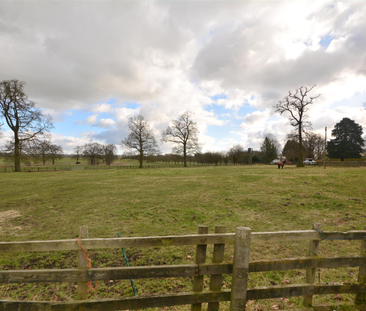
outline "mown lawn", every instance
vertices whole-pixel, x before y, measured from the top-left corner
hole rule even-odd
[[[320,222],[324,231],[337,231],[360,230],[366,225],[366,168],[336,168],[308,167],[301,169],[289,166],[279,171],[276,166],[255,166],[244,166],[127,170],[81,171],[31,173],[0,173],[0,241],[63,239],[76,238],[80,225],[88,225],[90,237],[115,237],[118,231],[124,236],[178,235],[195,233],[199,224],[207,225],[212,233],[216,224],[225,225],[228,232],[233,232],[237,226],[248,226],[254,231],[278,231],[311,229],[313,222]],[[75,284],[62,283],[56,284],[0,285],[0,299],[68,300],[75,299]],[[76,267],[76,254],[72,252],[36,253],[5,255],[0,256],[1,269],[58,268]],[[194,259],[194,247],[175,248],[126,249],[131,265],[147,265],[192,263]],[[251,254],[251,260],[304,256],[309,249],[305,243],[280,243],[273,245],[254,245]],[[191,279],[180,279],[150,280],[135,280],[139,294],[177,292],[191,289]],[[259,273],[251,275],[249,285],[253,287],[275,284],[292,284],[304,282],[304,271],[288,271],[279,273]],[[359,255],[359,243],[353,242],[323,241],[320,246],[320,256],[340,256]],[[96,292],[91,294],[89,298],[104,297],[132,296],[132,290],[128,281],[99,282]],[[115,266],[125,266],[120,250],[108,251],[101,250],[90,252],[94,267]],[[357,280],[357,268],[321,270],[321,282],[351,282]],[[268,310],[270,305],[276,305],[281,309],[299,305],[301,298],[286,299],[252,303],[249,310]],[[344,295],[335,298],[339,301],[347,303],[353,301],[351,296]],[[230,262],[232,258],[232,248],[228,246],[225,260]],[[223,286],[230,287],[229,275]],[[318,301],[332,300],[330,295]],[[170,310],[185,310],[183,306]]]

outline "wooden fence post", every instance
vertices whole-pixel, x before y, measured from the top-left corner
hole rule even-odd
[[[80,300],[85,300],[87,297],[87,282],[82,281],[84,282],[78,282],[77,285],[77,299]],[[78,268],[81,269],[87,269],[87,260],[81,249],[78,252]],[[81,226],[79,230],[79,236],[81,239],[86,238],[88,238],[88,226]]]
[[[247,286],[249,270],[250,247],[251,243],[251,229],[244,227],[237,227],[235,237],[234,254],[233,271],[232,278],[233,276],[231,294],[230,311],[244,311],[246,307],[247,290]]]
[[[310,257],[316,257],[317,255],[319,243],[320,241],[316,240],[312,240],[309,244],[309,248],[308,255]],[[316,276],[316,268],[311,268],[306,270],[306,283],[313,284],[314,284]],[[305,295],[303,301],[303,307],[307,307],[311,306],[312,302],[313,295]],[[313,230],[321,230],[321,224],[317,223],[313,224]]]
[[[207,244],[203,244],[201,245],[197,245],[196,250],[195,260],[195,264],[200,264],[205,263],[206,257]],[[197,292],[201,292],[203,289],[203,276],[195,276],[193,279],[193,291]],[[203,225],[199,225],[198,230],[198,234],[207,234],[208,232],[208,227]],[[198,304],[192,304],[191,309],[191,311],[199,311],[203,308],[201,303],[196,303]]]
[[[225,244],[214,244],[213,257],[212,263],[222,263],[224,258],[224,252]],[[211,276],[210,285],[210,290],[220,290],[222,285],[222,275],[213,275]],[[208,304],[208,311],[218,311],[219,309],[219,302],[212,302]],[[218,225],[219,226],[215,226],[215,233],[226,233],[226,228],[227,227]]]
[[[359,284],[366,284],[366,267],[359,267],[359,273],[358,280]],[[366,293],[360,293],[356,295],[355,302],[356,305],[362,305],[366,304]],[[362,240],[361,241],[361,257],[365,257],[365,261],[366,259],[366,239]],[[363,229],[366,230],[366,227]]]

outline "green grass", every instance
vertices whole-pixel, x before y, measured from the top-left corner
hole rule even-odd
[[[366,199],[366,168],[333,168],[309,167],[299,169],[289,166],[279,171],[276,166],[258,166],[207,167],[166,169],[79,171],[32,173],[12,173],[0,174],[0,214],[0,241],[61,239],[76,238],[80,225],[88,225],[90,237],[115,237],[118,231],[124,236],[178,235],[195,233],[199,224],[208,225],[210,234],[216,224],[227,225],[227,232],[233,232],[237,226],[248,226],[255,232],[264,231],[307,230],[316,222],[320,222],[324,231],[362,230],[366,223],[365,205]],[[75,299],[75,284],[62,283],[58,284],[0,284],[0,299],[68,300]],[[60,268],[76,267],[76,254],[72,252],[54,252],[50,253],[26,253],[0,256],[1,269]],[[126,249],[131,265],[148,265],[192,263],[194,259],[194,247]],[[304,256],[308,252],[307,243],[290,242],[271,245],[252,245],[251,260]],[[171,293],[191,289],[191,279],[134,280],[140,296],[155,293]],[[249,287],[305,282],[305,271],[292,271],[250,274]],[[320,244],[319,256],[347,256],[359,254],[359,243],[353,242],[325,241]],[[128,281],[99,282],[97,290],[89,298],[104,297],[132,296],[132,290]],[[125,266],[120,250],[90,251],[93,267]],[[357,268],[321,270],[321,282],[353,282],[357,280]],[[249,310],[268,310],[269,304],[276,304],[288,308],[292,305],[299,306],[301,299],[295,297],[289,299],[254,302],[250,304]],[[352,302],[352,295],[342,295],[336,299],[332,296],[316,298],[318,302],[331,301]],[[227,247],[225,260],[229,263],[232,259],[232,247]],[[230,276],[225,279],[224,287],[230,288]],[[183,306],[169,310],[185,310]]]

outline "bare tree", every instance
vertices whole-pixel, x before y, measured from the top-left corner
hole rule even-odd
[[[208,151],[210,152],[200,153],[196,153],[194,157],[195,162],[203,164],[204,163],[206,163],[218,165],[220,164],[221,165],[225,156],[223,153],[219,152],[212,152]]]
[[[49,134],[45,134],[40,137],[35,138],[29,141],[25,146],[22,151],[26,153],[36,162],[42,162],[43,166],[48,162],[52,162],[52,165],[54,165],[56,160],[59,160],[63,158],[63,149],[61,145],[52,144],[51,140],[51,136]]]
[[[63,157],[63,149],[61,145],[51,144],[50,143],[49,150],[49,158],[51,159],[52,163],[52,165],[54,165],[56,160],[61,160]]]
[[[122,146],[139,155],[139,168],[142,168],[143,164],[143,160],[145,155],[150,155],[155,154],[159,152],[158,146],[156,140],[148,122],[147,122],[142,115],[139,115],[129,118],[128,129],[129,127],[130,132],[127,138],[121,140]]]
[[[101,144],[95,142],[93,143],[89,143],[84,145],[83,152],[83,157],[87,159],[88,159],[90,165],[98,165],[100,160],[103,158],[104,152],[104,146]]]
[[[63,150],[62,146],[54,144],[53,145],[50,139],[52,137],[47,133],[42,135],[29,140],[20,141],[19,147],[20,155],[20,162],[25,164],[30,165],[32,160],[35,163],[42,163],[44,166],[47,162],[51,161],[54,166],[56,160],[63,158]],[[13,141],[8,141],[5,147],[5,157],[7,162],[14,162],[14,158],[15,150]]]
[[[34,137],[47,131],[53,127],[50,116],[44,116],[40,110],[35,107],[35,103],[27,98],[29,97],[24,92],[25,83],[17,80],[5,80],[0,83],[0,112],[9,128],[14,132],[14,155],[15,171],[20,173],[20,146],[21,142],[33,139]]]
[[[245,152],[243,147],[239,144],[236,145],[235,145],[229,149],[228,154],[227,154],[229,159],[234,165],[241,160],[242,163],[245,156]]]
[[[309,88],[302,86],[294,92],[289,91],[287,96],[276,105],[274,107],[276,112],[279,112],[281,116],[285,112],[289,113],[289,119],[290,123],[295,129],[298,135],[299,147],[298,149],[299,159],[297,166],[302,167],[304,166],[303,161],[303,142],[302,135],[305,130],[311,127],[311,123],[308,119],[307,113],[310,107],[313,103],[314,99],[318,98],[321,95],[314,96],[310,96],[309,94],[315,86],[315,85]]]
[[[44,166],[49,159],[49,155],[51,143],[50,140],[46,139],[38,139],[32,143],[31,148],[32,158],[36,160],[41,161]]]
[[[113,164],[111,163],[117,159],[117,149],[115,145],[113,144],[109,144],[104,146],[104,159],[106,164],[108,165]]]
[[[310,158],[321,159],[323,155],[324,149],[324,138],[320,135],[312,132],[308,132],[305,134],[304,147],[306,153],[306,157]]]
[[[32,156],[30,145],[32,145],[32,141],[20,141],[19,146],[19,151],[20,157],[19,155],[20,162],[24,164],[29,165],[31,164]],[[5,143],[3,155],[4,157],[4,161],[8,163],[14,163],[15,159],[15,154],[14,141],[8,141]]]
[[[84,146],[76,146],[74,149],[74,154],[72,158],[75,158],[76,160],[76,164],[80,164],[79,160],[82,156],[84,150]]]
[[[194,153],[199,152],[201,148],[198,142],[198,132],[197,123],[192,120],[192,112],[188,111],[179,116],[178,120],[173,120],[171,125],[163,132],[162,137],[162,142],[172,142],[178,145],[173,148],[173,152],[179,154],[183,154],[184,167],[187,167],[187,155],[194,155]]]

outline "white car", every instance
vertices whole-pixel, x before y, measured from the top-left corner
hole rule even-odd
[[[315,161],[311,158],[306,158],[303,162],[304,165],[315,165],[318,163]]]
[[[279,160],[279,159],[275,159],[271,161],[270,164],[277,164],[282,161]]]

